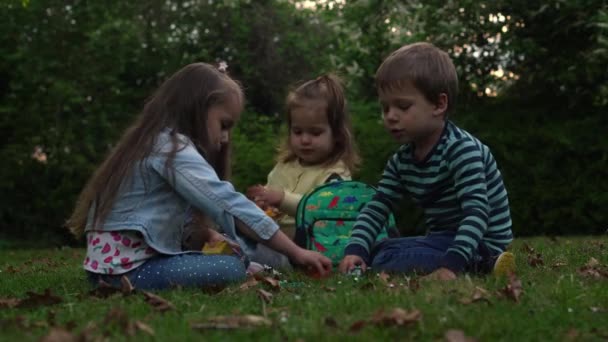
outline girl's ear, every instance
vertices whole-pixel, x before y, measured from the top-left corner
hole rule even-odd
[[[438,97],[437,101],[435,104],[435,108],[433,112],[433,115],[438,116],[446,113],[448,106],[448,99],[447,94],[443,93],[440,93]]]

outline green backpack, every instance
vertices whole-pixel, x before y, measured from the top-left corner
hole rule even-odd
[[[377,192],[375,188],[367,184],[356,181],[334,181],[320,186],[316,188],[301,199],[298,205],[296,216],[296,230],[295,241],[300,247],[319,252],[331,259],[334,265],[338,264],[343,257],[345,247],[348,243],[358,215],[366,203],[370,201]],[[387,224],[375,240],[379,241],[388,238],[388,232],[396,232],[395,219],[391,213]]]

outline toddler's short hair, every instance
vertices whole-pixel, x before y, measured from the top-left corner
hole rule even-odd
[[[417,89],[432,103],[437,103],[440,93],[446,93],[448,100],[446,114],[450,113],[455,106],[458,90],[458,78],[454,64],[448,54],[429,43],[420,42],[403,46],[389,55],[383,62],[378,69],[375,76],[376,86],[379,91],[392,91],[397,90],[406,82],[412,82]]]

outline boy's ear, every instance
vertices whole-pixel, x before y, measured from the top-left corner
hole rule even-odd
[[[448,106],[448,98],[447,94],[443,93],[440,93],[435,104],[435,109],[433,112],[434,115],[438,115],[445,114],[447,110]]]

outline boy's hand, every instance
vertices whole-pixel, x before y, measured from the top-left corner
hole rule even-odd
[[[247,191],[247,197],[251,198],[257,204],[264,209],[268,206],[275,207],[279,207],[284,197],[284,191],[280,190],[276,190],[265,187],[261,185],[256,185],[251,187]]]
[[[331,273],[332,264],[330,259],[317,252],[312,251],[303,249],[300,249],[293,257],[293,261],[297,264],[308,267],[308,268],[313,270],[316,275],[320,278],[323,278],[327,276]]]
[[[427,275],[423,277],[420,278],[423,279],[428,280],[432,280],[447,281],[454,280],[457,278],[456,274],[452,271],[446,268],[442,267]]]
[[[341,273],[347,273],[349,272],[357,266],[360,266],[362,272],[365,272],[367,267],[365,262],[364,262],[362,258],[356,255],[346,255],[342,261],[340,262],[339,269]]]

